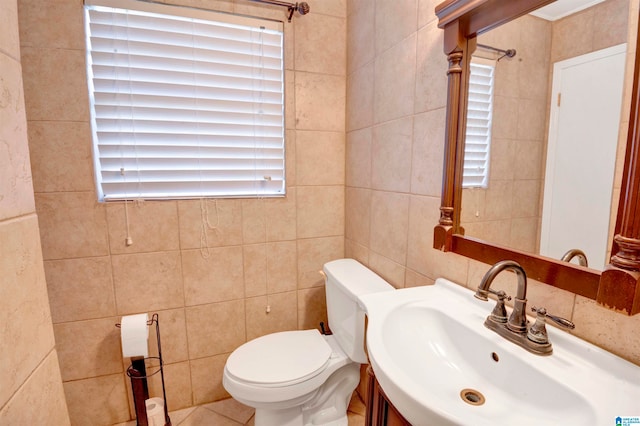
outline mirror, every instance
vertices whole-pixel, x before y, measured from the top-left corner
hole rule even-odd
[[[470,84],[468,96],[478,98],[479,102],[467,102],[467,130],[460,224],[466,235],[530,253],[561,259],[568,250],[578,248],[585,252],[591,268],[603,270],[612,240],[617,204],[611,209],[614,188],[620,189],[621,172],[615,185],[613,181],[617,153],[623,157],[625,138],[618,139],[622,119],[621,110],[623,89],[631,90],[631,84],[624,88],[629,15],[628,1],[606,0],[594,5],[592,0],[585,0],[583,9],[564,11],[550,16],[546,9],[557,6],[556,2],[538,11],[537,16],[527,14],[477,37],[477,46],[471,58],[471,82],[478,75],[477,83]],[[486,107],[488,94],[492,94],[492,114],[474,120]],[[485,150],[485,139],[488,143],[487,168],[479,157]],[[488,175],[482,183],[476,175],[486,170]],[[564,98],[561,109],[558,103],[561,91]],[[516,51],[514,56],[506,56],[507,51]]]
[[[619,205],[616,216],[615,235],[612,245],[610,262],[602,272],[548,257],[541,256],[465,235],[460,223],[462,200],[462,176],[466,122],[466,111],[469,64],[472,52],[476,50],[477,37],[510,21],[548,4],[554,0],[520,0],[516,2],[505,2],[501,0],[446,0],[435,8],[439,19],[438,26],[444,30],[444,51],[448,58],[448,94],[444,157],[443,184],[439,222],[434,229],[434,248],[444,251],[450,251],[490,265],[505,259],[511,259],[521,264],[530,278],[574,293],[595,300],[602,305],[630,315],[640,312],[640,229],[640,221],[636,212],[640,212],[640,121],[639,56],[634,54],[634,72],[624,165],[622,172]],[[634,8],[633,22],[637,22],[638,12]],[[632,52],[636,50],[634,40]]]

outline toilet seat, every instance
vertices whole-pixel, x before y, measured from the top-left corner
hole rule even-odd
[[[229,357],[226,364],[226,373],[238,381],[262,387],[275,387],[290,386],[308,380],[317,375],[325,369],[331,357],[333,350],[322,335],[315,329],[298,331],[289,331],[270,334],[255,339],[244,344],[235,350]]]

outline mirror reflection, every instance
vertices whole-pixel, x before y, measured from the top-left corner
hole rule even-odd
[[[480,36],[471,66],[478,75],[475,84],[470,80],[465,162],[465,178],[463,185],[461,224],[467,235],[512,248],[559,259],[581,263],[587,258],[591,268],[601,269],[608,259],[620,185],[620,171],[615,175],[616,166],[622,167],[626,134],[618,134],[628,116],[622,113],[623,90],[631,90],[632,74],[625,78],[626,46],[628,31],[629,2],[625,0],[608,0],[566,16],[566,11],[540,9],[535,16],[527,15]],[[572,249],[579,249],[583,255],[577,255]]]

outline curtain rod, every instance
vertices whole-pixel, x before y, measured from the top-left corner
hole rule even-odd
[[[309,13],[310,7],[307,2],[301,2],[291,3],[278,0],[249,0],[252,1],[261,3],[265,3],[278,6],[285,7],[288,9],[288,22],[291,22],[292,17],[294,12],[297,11],[300,15],[304,15]]]
[[[493,47],[488,45],[480,44],[478,42],[477,47],[478,47],[497,52],[502,54],[502,56],[497,59],[498,62],[499,60],[505,57],[512,58],[516,55],[516,50],[514,49],[508,49],[506,50]]]

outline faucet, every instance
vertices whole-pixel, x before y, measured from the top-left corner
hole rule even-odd
[[[505,260],[499,262],[492,266],[482,279],[480,284],[477,289],[475,297],[481,300],[488,301],[487,294],[491,292],[500,298],[500,294],[489,289],[493,281],[499,273],[505,270],[510,270],[516,273],[517,279],[517,290],[512,313],[505,326],[510,330],[517,333],[526,332],[527,327],[526,310],[527,279],[525,271],[517,262],[509,260]]]
[[[588,261],[586,255],[582,250],[578,249],[570,249],[561,257],[561,261],[568,262],[570,262],[575,256],[576,258],[577,256],[579,265],[582,266],[588,267]]]
[[[497,263],[490,268],[482,279],[474,296],[480,300],[487,301],[489,293],[496,295],[498,299],[497,303],[492,312],[485,320],[484,325],[501,336],[535,354],[548,355],[552,353],[552,346],[549,341],[545,325],[547,317],[563,327],[572,329],[576,326],[567,319],[548,314],[544,308],[532,308],[537,314],[536,323],[528,329],[527,325],[526,310],[527,279],[526,274],[521,265],[514,261],[505,260]],[[506,270],[515,272],[517,279],[517,289],[512,312],[507,320],[504,300],[512,299],[502,290],[498,291],[491,289],[491,285],[498,274]]]

